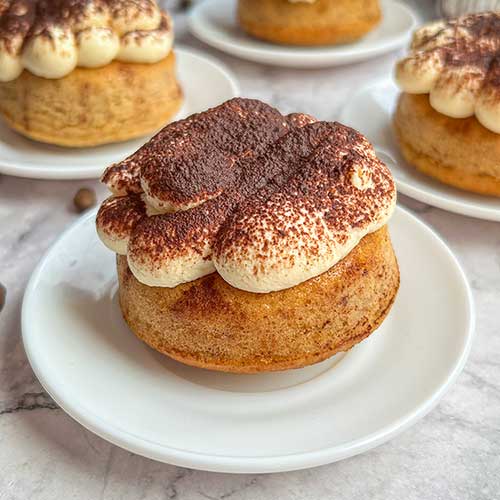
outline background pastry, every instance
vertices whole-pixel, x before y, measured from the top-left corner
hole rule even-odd
[[[353,346],[373,332],[384,319],[393,302],[399,283],[399,271],[386,226],[395,205],[396,193],[392,177],[363,135],[337,123],[318,122],[304,114],[284,116],[262,102],[244,99],[234,99],[214,109],[168,126],[128,160],[108,168],[102,179],[115,194],[101,205],[97,219],[97,230],[102,241],[116,253],[123,316],[135,334],[157,350],[183,362],[211,369],[239,372],[271,371],[306,366]]]
[[[33,139],[65,146],[90,146],[124,140],[150,133],[160,128],[178,111],[182,101],[182,93],[175,77],[175,57],[172,49],[173,37],[172,23],[168,15],[160,10],[155,0],[2,0],[0,4],[0,114],[12,128]]]
[[[242,28],[254,37],[277,43],[297,45],[321,45],[345,43],[359,39],[370,31],[379,23],[381,16],[379,0],[239,0],[238,7],[238,19]]]
[[[449,18],[455,18],[461,15],[472,13],[500,10],[500,0],[440,0],[438,1],[440,15]]]
[[[479,193],[500,196],[500,13],[489,13],[470,15],[446,22],[439,22],[416,31],[411,47],[409,56],[398,63],[396,71],[397,83],[403,91],[394,118],[395,132],[405,158],[419,170],[441,181],[459,188]]]

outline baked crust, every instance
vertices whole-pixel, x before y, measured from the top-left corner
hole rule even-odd
[[[283,370],[301,367],[322,361],[338,352],[347,350],[371,334],[384,320],[395,298],[399,285],[399,269],[386,226],[376,232],[365,236],[350,254],[327,272],[290,289],[264,294],[249,293],[232,287],[216,273],[173,288],[149,287],[140,283],[132,274],[123,255],[117,258],[120,303],[124,318],[137,336],[156,350],[186,364],[214,370],[243,373]]]
[[[359,39],[373,29],[381,21],[381,12],[378,0],[317,0],[313,3],[292,3],[287,0],[239,0],[238,9],[238,19],[241,26],[246,32],[255,37],[276,43],[296,45],[322,45],[346,43]]]
[[[85,147],[127,140],[154,132],[167,123],[178,111],[182,103],[182,93],[175,76],[175,57],[172,51],[167,58],[155,64],[132,64],[115,61],[101,68],[93,69],[77,68],[64,78],[53,80],[45,79],[24,71],[18,79],[0,84],[0,113],[11,128],[32,139],[61,146],[76,147]]]
[[[393,122],[395,133],[405,159],[423,173],[449,185],[465,190],[486,195],[500,196],[500,135],[490,131],[481,125],[475,117],[460,119],[447,117],[432,108],[427,94],[415,94],[401,93]]]

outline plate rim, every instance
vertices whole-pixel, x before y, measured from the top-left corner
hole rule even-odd
[[[412,32],[418,24],[419,19],[416,13],[407,5],[398,0],[384,0],[385,10],[395,6],[405,13],[411,22],[410,29],[374,47],[368,47],[360,52],[352,48],[343,50],[343,46],[321,46],[322,53],[317,48],[273,45],[272,43],[260,42],[268,46],[262,47],[245,46],[233,40],[233,43],[224,42],[208,35],[206,30],[200,28],[203,24],[204,17],[202,13],[210,3],[215,3],[219,0],[204,0],[194,6],[188,17],[188,28],[193,35],[204,43],[230,55],[243,59],[264,64],[296,68],[312,68],[331,67],[351,64],[376,57],[392,51],[405,45],[409,40]],[[308,59],[303,59],[306,54]]]
[[[271,473],[305,469],[331,463],[360,454],[388,441],[403,432],[430,412],[448,391],[462,371],[467,361],[475,335],[476,314],[473,296],[470,285],[460,261],[442,237],[430,226],[411,211],[398,205],[396,210],[416,224],[424,231],[430,234],[445,253],[460,278],[467,303],[467,323],[464,327],[463,345],[452,368],[441,385],[426,399],[399,419],[362,438],[340,445],[299,453],[260,457],[240,457],[208,454],[184,450],[158,444],[136,436],[104,421],[99,417],[83,409],[77,401],[69,402],[59,392],[45,377],[30,344],[30,304],[45,266],[57,248],[67,236],[96,215],[97,208],[90,210],[67,227],[53,243],[40,260],[29,279],[22,301],[21,314],[21,327],[23,346],[29,362],[39,382],[64,412],[88,430],[118,447],[157,461],[204,471],[232,473]]]
[[[69,170],[56,169],[49,166],[41,167],[37,166],[36,162],[31,162],[22,166],[20,162],[11,161],[0,158],[0,174],[21,178],[44,180],[73,180],[98,179],[102,174],[106,165],[98,168],[93,166],[79,167],[75,170],[67,169]],[[241,92],[238,80],[234,74],[226,64],[214,57],[199,50],[176,44],[174,50],[177,57],[188,56],[203,60],[204,63],[208,63],[222,74],[229,84],[231,89],[231,98],[239,96]],[[74,151],[81,151],[84,155],[87,148],[63,148]],[[182,107],[176,116],[174,121],[179,119],[182,112]],[[122,143],[118,142],[113,144],[118,146]],[[32,142],[37,145],[37,140]]]
[[[500,222],[500,209],[484,207],[473,206],[466,201],[462,201],[443,199],[440,195],[427,192],[425,189],[415,186],[410,182],[399,179],[396,174],[393,173],[394,178],[399,192],[415,200],[443,210],[457,214],[489,221]],[[393,76],[387,76],[375,79],[350,95],[346,101],[342,106],[338,114],[338,121],[348,126],[351,126],[346,118],[347,113],[352,107],[354,102],[374,88],[380,88],[389,84],[396,85]],[[377,149],[377,144],[368,137],[368,139]],[[462,190],[445,185],[449,188],[456,189],[458,194]],[[395,161],[391,163],[399,164]]]

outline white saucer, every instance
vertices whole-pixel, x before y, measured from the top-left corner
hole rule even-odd
[[[264,375],[231,375],[187,367],[157,353],[135,338],[124,323],[117,303],[114,255],[103,246],[97,238],[94,225],[95,211],[87,214],[63,234],[42,260],[30,279],[23,302],[22,327],[24,344],[30,363],[41,383],[63,409],[88,429],[117,445],[153,459],[192,468],[214,471],[253,473],[294,470],[332,462],[363,452],[388,440],[411,425],[433,408],[462,370],[469,351],[473,334],[474,317],[471,294],[465,276],[453,254],[434,232],[407,211],[398,208],[390,224],[391,233],[401,269],[401,288],[391,313],[378,331],[351,351],[306,369]]]
[[[109,164],[119,161],[134,152],[147,141],[148,137],[141,138],[125,142],[91,148],[64,148],[45,144],[28,139],[11,130],[0,120],[0,173],[22,177],[42,179],[69,179],[98,178]],[[185,95],[185,102],[176,119],[180,119],[218,104],[239,94],[238,86],[233,76],[220,62],[186,49],[176,48],[178,77]]]
[[[206,43],[223,51],[242,58],[261,63],[298,68],[325,67],[353,63],[374,57],[401,47],[407,43],[416,24],[416,18],[408,7],[394,0],[382,0],[383,20],[378,27],[361,40],[355,43],[334,46],[308,47],[285,46],[270,43],[249,37],[239,26],[236,20],[236,0],[206,0],[194,7],[189,19],[190,29],[195,36]]]
[[[460,190],[439,182],[419,172],[405,161],[401,154],[392,131],[392,116],[396,106],[399,90],[391,79],[385,79],[369,86],[354,95],[346,104],[339,117],[339,121],[360,131],[374,144],[379,156],[390,167],[395,178],[400,192],[422,202],[453,212],[488,220],[500,221],[500,198],[480,195]]]

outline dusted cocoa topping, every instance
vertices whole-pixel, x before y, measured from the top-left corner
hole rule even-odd
[[[156,0],[0,0],[0,82],[15,80],[26,69],[38,76],[51,79],[63,78],[77,67],[101,67],[115,60],[132,63],[155,63],[166,57],[171,49],[173,38],[171,23],[166,13],[162,13]]]
[[[287,116],[288,123],[293,127],[301,127],[314,122],[317,121],[315,118],[309,115],[301,113],[292,113]]]
[[[139,280],[149,285],[174,286],[217,270],[232,285],[249,291],[262,292],[287,288],[326,271],[354,247],[364,235],[381,227],[389,217],[395,203],[395,189],[391,175],[383,163],[378,160],[370,144],[361,134],[338,123],[316,122],[311,117],[296,114],[284,117],[271,107],[257,101],[234,99],[218,107],[167,127],[135,155],[110,169],[104,175],[104,181],[132,193],[128,196],[112,198],[101,207],[97,222],[98,228],[107,217],[108,203],[112,204],[116,239],[127,240],[126,251],[131,269]],[[144,188],[143,198],[152,216],[143,216],[129,233],[130,226],[120,225],[121,210],[125,221],[129,212],[129,198],[139,197],[139,185]],[[111,249],[118,251],[109,240],[103,239]],[[158,213],[162,208],[173,213]]]
[[[420,35],[416,33],[411,46],[412,50],[418,51],[422,50],[431,51],[437,51],[445,66],[472,66],[484,72],[488,72],[492,63],[499,58],[500,44],[500,13],[491,12],[480,14],[470,15],[448,21],[439,26],[436,32],[423,30]]]
[[[260,249],[255,255],[256,265],[269,259],[269,252],[278,247],[285,237],[290,259],[294,259],[296,253],[308,251],[312,257],[319,256],[321,242],[329,231],[341,234],[353,227],[365,226],[375,221],[380,204],[371,201],[375,195],[384,200],[393,190],[392,178],[388,170],[373,168],[379,161],[371,152],[371,146],[359,133],[338,123],[317,122],[292,132],[279,141],[267,157],[257,158],[242,171],[241,184],[238,189],[238,197],[244,198],[227,222],[216,247],[216,253],[226,253],[225,257],[243,258],[239,249],[252,244]],[[359,190],[350,179],[355,170],[368,171],[372,188],[368,191]],[[317,238],[302,238],[314,225]]]
[[[14,0],[11,2],[8,0],[3,0],[0,4],[0,38],[4,41],[7,48],[10,52],[14,52],[16,46],[15,42],[19,39],[23,40],[30,30],[34,23],[35,17],[35,0]]]
[[[410,55],[398,63],[396,73],[397,81],[402,90],[411,94],[429,94],[432,107],[442,114],[455,118],[466,118],[475,115],[482,125],[494,132],[500,133],[500,12],[488,12],[487,13],[467,15],[454,20],[440,22],[425,26],[415,33],[410,49]]]
[[[1,0],[0,5],[0,38],[10,39],[19,35],[23,37],[27,34],[34,36],[42,34],[50,35],[47,29],[55,25],[72,27],[88,20],[90,16],[94,17],[107,15],[116,16],[130,19],[131,24],[142,16],[153,17],[157,10],[156,0]],[[133,25],[131,31],[135,29]]]
[[[126,160],[107,169],[101,180],[115,193],[140,192],[144,186],[148,194],[157,200],[158,208],[164,205],[193,205],[217,195],[233,174],[233,166],[238,159],[250,154],[256,154],[289,130],[286,119],[274,109],[258,101],[239,99],[234,99],[208,112],[201,113],[167,126],[148,143]]]
[[[141,220],[146,216],[146,207],[140,195],[135,194],[122,197],[113,197],[106,200],[101,206],[107,208],[100,211],[97,218],[99,227],[111,233],[128,235],[137,224]]]
[[[234,207],[234,200],[224,195],[220,197],[209,201],[189,210],[175,212],[168,214],[142,218],[136,225],[133,247],[129,246],[128,250],[129,254],[133,254],[138,261],[151,261],[160,265],[166,259],[173,259],[191,250],[204,258],[204,249],[207,242],[212,246],[218,231],[228,215]]]
[[[146,217],[146,207],[140,195],[136,194],[131,194],[127,196],[109,198],[103,202],[99,211],[96,222],[99,235],[104,240],[110,240],[113,244],[118,246],[116,252],[121,253],[126,252],[127,245],[129,237],[133,229],[142,219]]]

